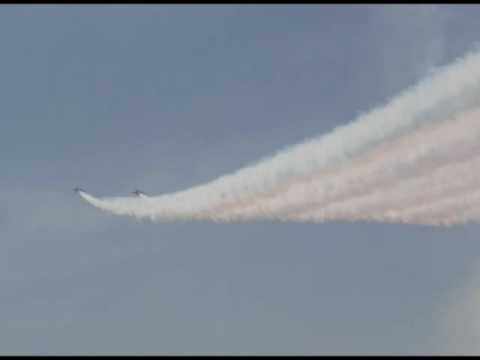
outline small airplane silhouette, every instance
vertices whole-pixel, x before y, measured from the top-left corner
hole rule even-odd
[[[80,192],[84,192],[84,190],[78,187],[77,187],[73,189],[73,191],[79,193]]]
[[[139,190],[136,190],[131,193],[134,194],[139,197],[144,196],[145,196],[147,195],[143,192]]]

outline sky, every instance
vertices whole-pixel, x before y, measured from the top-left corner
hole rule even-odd
[[[4,5],[0,12],[0,165],[0,354],[264,354],[480,354],[480,245],[477,241],[478,224],[441,228],[394,224],[332,222],[320,224],[282,223],[271,221],[223,224],[204,222],[151,223],[104,213],[88,205],[71,191],[77,185],[97,195],[125,195],[138,188],[152,195],[173,192],[211,180],[273,154],[289,146],[327,132],[386,102],[399,92],[478,45],[480,6],[462,5]]]

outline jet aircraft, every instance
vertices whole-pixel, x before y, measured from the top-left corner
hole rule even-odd
[[[131,193],[134,194],[139,197],[146,197],[146,194],[139,190],[136,190]]]

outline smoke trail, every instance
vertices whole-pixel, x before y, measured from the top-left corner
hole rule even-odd
[[[390,187],[381,187],[373,192],[327,206],[309,211],[297,213],[295,216],[300,217],[308,217],[309,213],[321,213],[327,215],[334,216],[339,213],[356,213],[355,209],[361,209],[363,213],[380,217],[402,209],[405,215],[405,209],[412,211],[423,207],[417,204],[433,203],[435,199],[442,198],[446,196],[456,196],[464,192],[469,191],[479,183],[480,179],[480,156],[478,155],[473,159],[469,159],[458,164],[448,165],[442,166],[425,175],[411,177],[410,179],[395,184]]]
[[[236,214],[247,214],[251,217],[259,216],[259,212],[271,214],[277,213],[283,208],[282,216],[289,218],[289,214],[297,216],[306,209],[322,206],[377,189],[381,186],[389,185],[393,181],[398,182],[412,174],[417,173],[427,172],[443,161],[461,160],[465,156],[471,156],[473,151],[480,149],[480,145],[476,140],[480,131],[480,123],[476,120],[475,113],[468,116],[464,116],[457,122],[443,122],[422,129],[409,136],[403,136],[392,143],[388,143],[378,147],[364,156],[357,157],[329,172],[320,173],[306,180],[293,184],[287,189],[283,189],[277,196],[253,205],[245,209],[237,209]],[[451,146],[438,146],[446,143],[456,145],[456,152],[450,152]],[[233,212],[226,210],[227,214]]]
[[[208,183],[175,193],[152,197],[123,197],[97,198],[84,192],[79,192],[83,199],[97,207],[115,214],[164,220],[194,219],[216,221],[233,221],[263,219],[275,219],[287,221],[363,220],[374,221],[388,221],[429,224],[451,224],[477,219],[478,212],[468,211],[461,216],[456,216],[463,206],[480,208],[480,199],[471,196],[479,183],[480,147],[480,110],[476,108],[480,94],[480,51],[467,55],[394,98],[389,103],[362,116],[348,125],[338,127],[326,135],[312,139],[278,153],[274,156]]]

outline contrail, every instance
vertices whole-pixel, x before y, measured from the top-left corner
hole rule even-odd
[[[480,51],[467,54],[452,64],[444,67],[390,101],[346,125],[338,127],[329,133],[284,150],[269,158],[207,183],[178,192],[159,196],[139,197],[113,197],[97,198],[83,191],[78,192],[82,198],[98,208],[120,215],[127,215],[155,220],[182,220],[235,221],[270,219],[285,221],[304,221],[319,222],[331,220],[358,221],[378,221],[438,225],[451,225],[480,219],[480,158]]]

